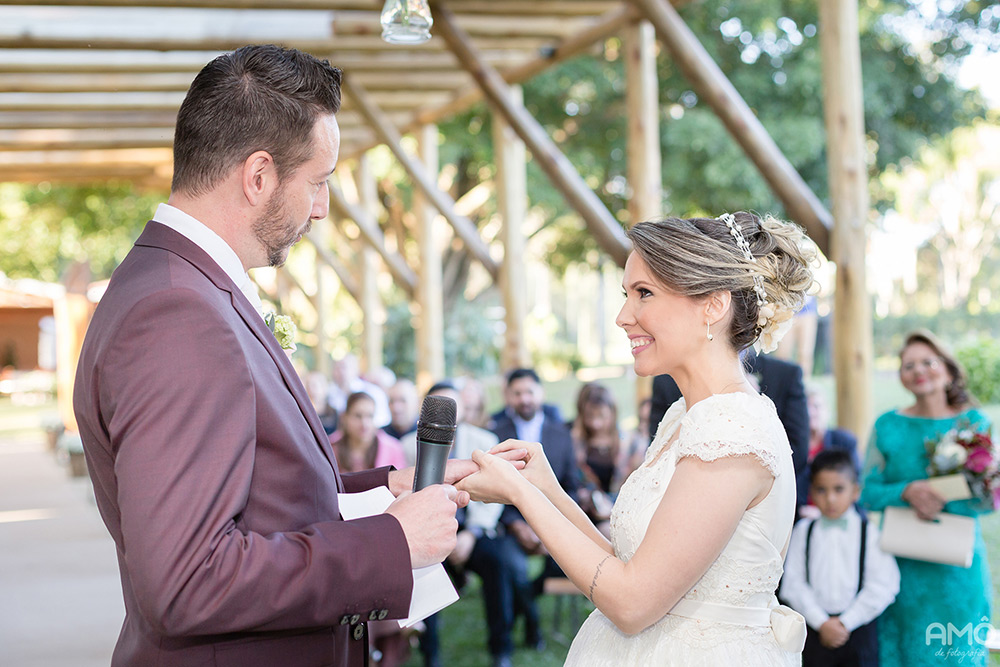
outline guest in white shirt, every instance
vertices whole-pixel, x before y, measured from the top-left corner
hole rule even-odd
[[[879,549],[879,529],[861,516],[854,507],[859,497],[858,473],[850,454],[843,450],[825,450],[818,454],[812,464],[810,479],[811,498],[822,514],[819,518],[802,520],[794,528],[787,553],[781,591],[789,606],[803,614],[809,627],[803,658],[803,666],[843,666],[878,667],[877,618],[894,600],[899,590],[900,575],[894,558]]]

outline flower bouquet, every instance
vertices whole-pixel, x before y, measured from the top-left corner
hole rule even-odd
[[[978,432],[966,426],[950,430],[936,440],[928,440],[926,444],[929,460],[927,472],[932,481],[943,476],[960,475],[964,478],[972,495],[993,509],[1000,509],[1000,454],[994,445],[988,432]]]

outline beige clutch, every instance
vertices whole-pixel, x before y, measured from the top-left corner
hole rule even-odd
[[[884,552],[901,557],[969,568],[972,564],[975,533],[975,520],[969,517],[941,512],[935,521],[921,520],[911,508],[890,506],[885,508],[882,522],[880,546]]]

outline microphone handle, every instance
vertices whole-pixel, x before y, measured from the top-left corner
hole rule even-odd
[[[451,450],[451,444],[441,444],[418,439],[416,443],[417,447],[413,491],[418,491],[428,486],[443,483],[447,461]]]

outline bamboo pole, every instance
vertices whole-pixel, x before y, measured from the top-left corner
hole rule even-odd
[[[631,0],[653,24],[659,37],[700,98],[710,106],[758,169],[773,191],[782,202],[790,218],[802,225],[821,249],[826,253],[829,248],[829,232],[833,218],[784,156],[753,112],[667,0]]]
[[[422,165],[403,149],[399,132],[384,116],[382,112],[364,89],[357,84],[350,76],[344,76],[344,88],[353,99],[357,109],[367,120],[380,139],[388,146],[418,188],[446,219],[472,254],[487,270],[494,280],[498,279],[499,267],[489,254],[489,249],[480,237],[478,230],[471,220],[459,215],[454,209],[454,201],[437,187],[436,182],[426,172]]]
[[[867,171],[865,162],[863,100],[857,0],[823,0],[820,4],[819,34],[822,54],[824,102],[831,195],[835,225],[832,236],[832,252],[827,254],[837,266],[834,299],[833,333],[838,425],[859,434],[867,433],[871,425],[873,355],[871,309],[871,300],[867,292],[865,258],[867,221],[869,209]]]
[[[420,257],[420,280],[417,291],[419,310],[418,324],[416,328],[417,356],[416,384],[421,394],[425,393],[434,383],[445,376],[443,292],[442,261],[440,247],[442,236],[438,219],[439,213],[422,193],[417,193],[418,242]],[[417,133],[420,158],[423,167],[429,175],[437,174],[439,170],[438,143],[438,131],[435,125],[426,125]]]
[[[530,365],[530,357],[526,346],[525,323],[527,308],[527,291],[526,270],[524,258],[526,242],[523,230],[527,202],[526,167],[526,147],[499,113],[494,112],[492,121],[494,153],[496,157],[497,174],[496,178],[498,207],[502,221],[500,236],[503,242],[504,252],[501,274],[501,282],[505,312],[505,323],[504,346],[501,352],[501,368],[506,370]],[[508,89],[512,104],[520,107],[523,103],[523,92],[520,86],[514,85]]]
[[[462,65],[473,75],[486,97],[502,115],[529,148],[540,166],[567,201],[581,216],[600,246],[620,265],[624,265],[629,251],[629,245],[619,224],[596,195],[587,185],[537,121],[521,106],[514,105],[510,100],[509,87],[497,71],[482,60],[466,35],[456,24],[452,13],[439,2],[432,1],[437,32],[449,45]]]
[[[362,280],[362,298],[361,307],[363,323],[362,331],[364,370],[370,373],[383,366],[383,326],[385,322],[384,306],[378,288],[378,268],[376,260],[377,253],[369,243],[363,243],[359,258]],[[367,154],[362,156],[357,160],[356,179],[358,190],[359,208],[365,212],[371,220],[377,220],[378,202],[376,183]]]
[[[366,210],[347,201],[343,193],[337,185],[330,183],[330,205],[343,216],[348,218],[355,222],[368,245],[379,253],[396,283],[412,298],[416,289],[417,278],[413,271],[407,264],[404,258],[397,253],[392,253],[385,247],[384,236],[375,219],[371,217]]]

